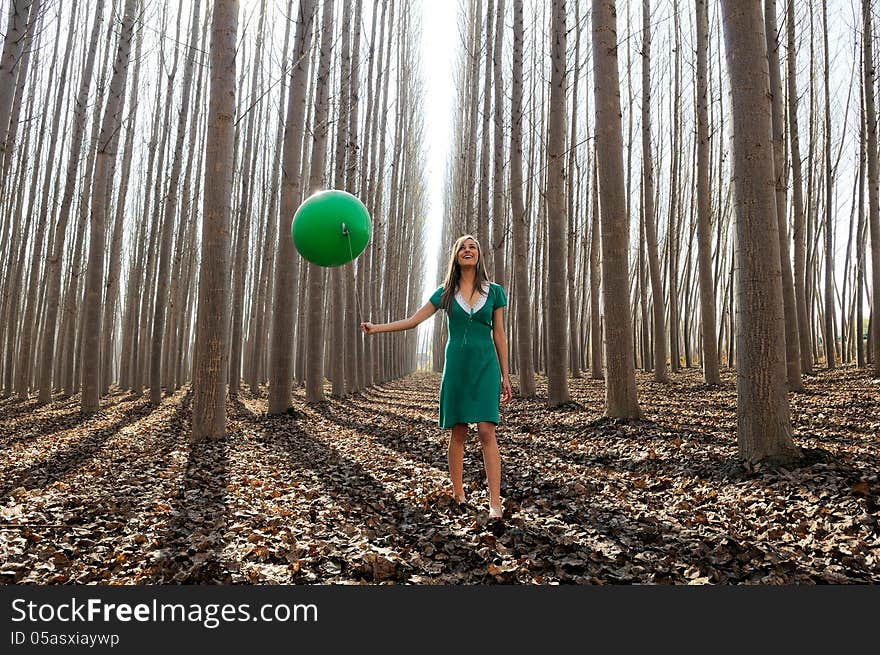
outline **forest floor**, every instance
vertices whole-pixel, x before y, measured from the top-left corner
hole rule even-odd
[[[100,583],[107,584],[217,583],[602,584],[794,584],[880,582],[880,387],[866,372],[850,366],[806,378],[807,393],[790,394],[795,441],[805,452],[804,465],[788,470],[745,467],[737,458],[734,372],[725,370],[721,389],[705,388],[699,370],[684,370],[665,385],[638,374],[643,421],[625,423],[602,418],[604,387],[601,380],[571,379],[569,406],[546,410],[546,379],[539,378],[537,399],[515,399],[503,407],[498,435],[503,465],[504,521],[489,521],[479,442],[472,427],[465,455],[466,507],[453,506],[446,470],[446,431],[436,425],[439,374],[418,373],[347,399],[306,407],[298,389],[294,416],[266,417],[266,397],[247,394],[230,403],[227,439],[189,447],[190,396],[182,389],[151,411],[148,400],[119,393],[103,399],[101,412],[83,420],[75,397],[46,404],[0,401],[0,584]]]

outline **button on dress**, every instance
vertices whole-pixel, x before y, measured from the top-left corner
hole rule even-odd
[[[472,307],[465,309],[466,303],[457,296],[453,301],[447,315],[448,339],[445,350],[445,364],[441,383],[439,403],[439,425],[443,428],[449,428],[458,423],[499,422],[499,403],[501,388],[501,372],[492,334],[494,309],[508,305],[503,287],[490,282],[486,294]],[[435,308],[439,308],[444,287],[440,286],[429,299]]]

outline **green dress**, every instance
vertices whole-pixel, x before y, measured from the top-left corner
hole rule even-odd
[[[448,339],[445,351],[445,364],[441,384],[439,403],[439,425],[443,428],[449,428],[458,423],[499,422],[499,405],[501,386],[501,372],[492,334],[494,309],[508,305],[503,287],[490,282],[484,296],[468,312],[455,297],[447,316]],[[429,299],[435,308],[439,308],[444,287],[440,286]]]

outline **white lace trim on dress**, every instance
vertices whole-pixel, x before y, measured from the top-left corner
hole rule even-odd
[[[485,293],[481,293],[473,306],[469,305],[463,296],[460,290],[456,293],[455,298],[459,305],[466,313],[471,314],[478,312],[485,304],[488,298],[488,292],[490,287],[488,282],[483,282],[483,289]]]

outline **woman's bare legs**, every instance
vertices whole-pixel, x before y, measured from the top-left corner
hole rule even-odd
[[[452,426],[448,450],[448,462],[449,472],[453,488],[453,493],[456,501],[463,502],[465,498],[465,493],[463,487],[463,459],[464,447],[468,431],[468,425],[464,423],[459,423]]]
[[[490,509],[496,510],[500,516],[501,503],[500,494],[501,466],[500,456],[495,433],[495,424],[491,422],[479,422],[478,431],[482,449],[484,465],[487,477]]]

